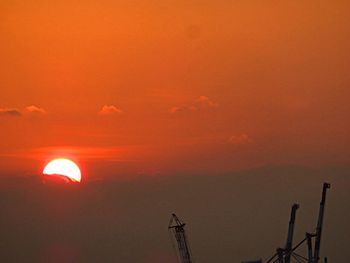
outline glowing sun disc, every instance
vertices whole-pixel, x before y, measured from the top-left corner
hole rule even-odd
[[[72,161],[68,159],[63,158],[59,158],[51,161],[46,165],[43,171],[44,176],[45,175],[61,175],[66,177],[75,182],[81,182],[81,172],[78,166]]]

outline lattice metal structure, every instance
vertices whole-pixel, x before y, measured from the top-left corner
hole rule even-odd
[[[178,257],[179,262],[182,263],[193,263],[190,249],[188,241],[186,235],[184,227],[185,227],[185,223],[184,223],[174,214],[172,214],[168,227],[168,229],[176,241],[177,245],[177,249],[176,253]]]

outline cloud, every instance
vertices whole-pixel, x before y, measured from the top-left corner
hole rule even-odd
[[[122,110],[113,105],[104,105],[100,111],[97,113],[100,115],[105,115],[118,114],[122,114],[123,112]]]
[[[7,116],[18,117],[23,115],[24,114],[46,114],[47,112],[43,108],[33,105],[31,105],[26,107],[22,110],[20,110],[16,108],[0,108],[0,116]]]
[[[232,135],[228,140],[229,143],[235,145],[241,145],[253,143],[253,141],[247,134],[243,133],[242,134],[236,135]]]
[[[18,109],[10,108],[0,108],[0,116],[4,116],[17,117],[21,116],[22,114]]]
[[[217,103],[215,103],[206,96],[201,96],[196,100],[197,104],[199,104],[203,107],[204,106],[212,108],[214,107],[218,107],[220,105]]]
[[[31,106],[27,106],[25,109],[25,111],[29,112],[30,113],[45,114],[47,113],[46,110],[45,110],[42,108],[38,107],[34,105],[29,105]]]
[[[175,106],[169,109],[170,113],[177,113],[189,111],[194,111],[198,110],[197,108],[193,106],[184,105],[180,106]]]
[[[215,108],[219,106],[219,104],[214,102],[206,96],[200,96],[195,100],[188,104],[186,104],[178,106],[173,106],[173,107],[169,109],[169,112],[173,114],[177,113],[184,112],[198,111],[211,108]]]

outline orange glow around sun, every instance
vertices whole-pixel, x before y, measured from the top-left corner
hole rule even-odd
[[[74,182],[81,182],[81,172],[78,166],[72,161],[68,159],[63,158],[59,158],[51,161],[46,165],[43,171],[44,176],[45,175],[52,176],[57,176],[62,177],[65,179],[69,179],[69,181]]]

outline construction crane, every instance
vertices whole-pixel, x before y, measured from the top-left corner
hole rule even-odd
[[[274,256],[275,258],[277,255],[277,262],[280,263],[290,263],[291,261],[292,248],[294,232],[295,222],[296,216],[296,212],[299,207],[299,205],[297,204],[293,204],[291,211],[290,219],[289,224],[287,238],[286,244],[284,248],[277,248],[276,253]]]
[[[185,232],[185,228],[184,230],[185,224],[174,214],[172,214],[168,227],[168,229],[175,239],[177,243],[178,249],[178,253],[176,253],[178,257],[179,262],[182,263],[193,263],[190,249]]]
[[[290,263],[291,256],[292,250],[293,237],[294,233],[295,220],[296,216],[296,212],[299,207],[299,205],[298,204],[294,204],[292,207],[289,225],[287,240],[285,248],[285,257],[284,262],[286,263]]]
[[[331,187],[329,183],[324,183],[323,186],[322,196],[321,199],[319,211],[319,215],[317,224],[316,233],[314,234],[315,238],[315,245],[313,258],[309,258],[309,262],[316,263],[318,263],[320,259],[319,257],[320,251],[321,239],[322,231],[324,216],[325,207],[327,190]],[[312,252],[308,247],[309,255],[313,253]]]
[[[322,232],[324,215],[327,191],[330,187],[330,183],[324,183],[322,193],[317,224],[316,231],[315,233],[306,233],[305,238],[292,248],[292,246],[294,227],[296,211],[299,207],[297,204],[293,204],[289,226],[287,241],[285,248],[278,248],[276,253],[270,258],[265,263],[290,263],[291,257],[295,258],[298,262],[317,263],[321,262],[319,256],[320,254],[320,249]],[[308,255],[306,257],[299,255],[296,251],[305,241],[308,249]],[[315,245],[313,250],[313,237],[315,240]],[[327,262],[327,258],[325,258],[325,262]]]

